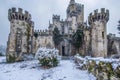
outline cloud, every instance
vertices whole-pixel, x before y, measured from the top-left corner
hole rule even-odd
[[[91,8],[96,6],[98,4],[99,0],[81,0],[81,3],[86,4],[86,5],[91,7]],[[78,1],[80,0],[76,0]]]

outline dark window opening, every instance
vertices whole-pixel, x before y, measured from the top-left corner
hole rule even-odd
[[[102,32],[102,37],[104,40],[104,32]]]
[[[24,16],[22,16],[22,20],[24,20]]]
[[[64,35],[64,26],[62,26],[62,35]]]
[[[62,56],[65,56],[65,46],[62,46]]]

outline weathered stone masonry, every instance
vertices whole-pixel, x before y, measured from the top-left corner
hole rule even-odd
[[[99,14],[97,9],[96,11],[95,9],[94,14],[91,13],[88,18],[88,21],[91,28],[91,41],[92,55],[96,57],[102,56],[106,57],[107,55],[107,29],[106,31],[107,26],[106,26],[109,19],[109,10],[104,11],[106,10],[103,8],[102,8],[100,13]]]
[[[109,10],[105,10],[105,8],[102,8],[101,11],[95,10],[94,13],[90,13],[90,14],[88,17],[88,25],[87,22],[84,22],[84,6],[85,5],[76,3],[75,0],[70,0],[69,4],[66,11],[66,15],[67,15],[65,20],[61,19],[59,15],[53,15],[52,20],[52,22],[49,21],[49,23],[48,30],[34,30],[34,23],[31,19],[31,14],[29,14],[26,10],[23,14],[23,10],[20,8],[18,8],[18,11],[14,8],[8,10],[8,18],[10,22],[10,33],[8,38],[7,47],[7,59],[8,61],[10,57],[9,56],[15,57],[15,60],[20,60],[22,59],[22,55],[32,53],[32,54],[36,53],[37,49],[40,47],[54,48],[54,45],[52,37],[53,35],[52,33],[55,27],[57,27],[60,33],[63,37],[63,41],[60,43],[59,48],[60,55],[65,56],[71,56],[76,54],[76,51],[74,47],[70,41],[72,37],[72,36],[76,31],[78,28],[78,27],[83,30],[84,35],[84,39],[82,47],[80,48],[80,52],[78,52],[82,55],[90,55],[96,57],[106,57],[109,52],[110,46],[106,43],[112,43],[112,40],[116,40],[117,39],[107,38],[107,32],[106,27],[107,29],[107,23],[109,19]],[[117,43],[117,41],[114,41],[114,44],[112,46],[116,45],[115,42]],[[118,53],[118,46],[116,46]]]
[[[16,61],[21,59],[21,56],[24,54],[33,53],[33,46],[32,48],[33,43],[33,39],[34,27],[34,23],[31,19],[31,14],[29,14],[26,10],[23,14],[23,10],[20,8],[19,7],[17,12],[16,9],[17,8],[11,8],[13,9],[9,9],[8,14],[8,18],[10,22],[10,31],[8,40],[7,45],[7,60],[9,61],[10,56],[17,58],[15,59]]]

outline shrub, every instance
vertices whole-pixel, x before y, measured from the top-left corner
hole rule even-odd
[[[6,62],[11,63],[15,62],[15,56],[9,55],[9,60]]]
[[[39,61],[39,63],[40,63],[42,67],[47,68],[54,67],[58,65],[59,61],[59,57],[58,52],[60,52],[56,49],[49,49],[43,48],[39,48],[35,56]]]

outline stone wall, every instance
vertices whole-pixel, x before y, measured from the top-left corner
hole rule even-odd
[[[36,44],[37,49],[40,47],[53,48],[54,48],[54,45],[53,40],[51,35],[47,35],[49,36],[38,36],[37,40],[36,38],[36,43],[37,45]]]
[[[117,38],[115,34],[111,34],[111,33],[107,36],[108,42],[108,54],[109,56],[113,55],[117,55],[115,54],[120,55],[120,38],[118,36]]]
[[[79,56],[75,56],[75,62],[77,66],[78,69],[83,70],[88,70],[88,72],[93,74],[97,79],[98,80],[119,80],[120,79],[120,75],[119,77],[120,73],[120,63],[119,65],[120,60],[118,59],[111,59],[97,58],[91,58],[89,57],[83,58]]]
[[[52,34],[50,31],[51,30],[35,30],[34,33],[38,35],[35,37],[34,35],[34,41],[33,39],[34,45],[34,53],[37,53],[35,52],[39,49],[37,48],[43,47],[50,48],[54,48],[54,46]]]

